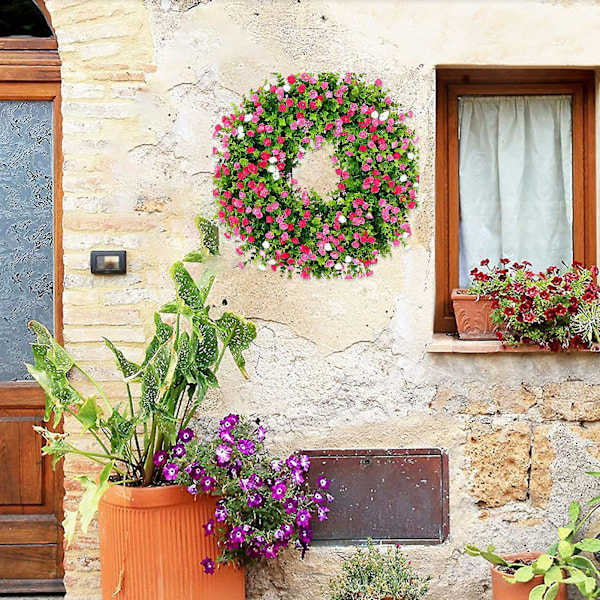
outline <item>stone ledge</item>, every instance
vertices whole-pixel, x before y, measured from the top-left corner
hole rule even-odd
[[[500,353],[544,353],[551,354],[550,350],[541,349],[537,346],[522,346],[514,347],[502,344],[500,341],[488,340],[461,340],[454,334],[433,334],[432,340],[427,346],[426,350],[430,353],[468,353],[477,354]],[[559,354],[573,354],[597,352],[599,350],[579,349],[563,351]]]

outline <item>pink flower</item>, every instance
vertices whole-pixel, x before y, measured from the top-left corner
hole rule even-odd
[[[382,86],[382,82],[379,78],[375,80],[375,84],[377,87],[381,87]]]

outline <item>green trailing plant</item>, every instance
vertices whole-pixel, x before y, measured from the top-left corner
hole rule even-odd
[[[424,577],[418,574],[410,562],[403,554],[398,546],[388,547],[386,552],[382,552],[369,540],[366,547],[357,547],[351,557],[344,561],[341,572],[338,576],[330,580],[329,587],[326,593],[327,600],[382,600],[386,599],[419,600],[427,593],[431,577]]]
[[[578,536],[594,514],[600,507],[600,496],[588,503],[589,510],[583,517],[579,502],[572,502],[569,511],[570,521],[568,525],[557,529],[558,541],[529,565],[509,562],[496,553],[493,544],[483,550],[473,545],[466,546],[465,551],[471,556],[483,558],[492,564],[514,570],[514,575],[503,576],[506,581],[514,584],[530,582],[535,576],[543,576],[542,582],[531,590],[528,600],[554,600],[559,590],[559,583],[575,586],[585,599],[600,598],[600,572],[592,560],[586,555],[600,552],[600,539],[590,538],[575,541]]]
[[[198,282],[194,280],[182,262],[201,262],[218,253],[218,231],[210,222],[197,216],[196,223],[201,239],[200,248],[172,266],[171,274],[176,290],[175,298],[166,304],[154,315],[155,333],[146,348],[143,361],[139,364],[131,361],[109,340],[104,341],[114,355],[125,386],[125,402],[113,404],[93,376],[58,343],[44,326],[36,322],[29,323],[38,338],[33,347],[34,365],[26,365],[29,372],[46,393],[46,422],[53,416],[54,430],[66,415],[80,422],[82,432],[95,440],[96,448],[92,451],[77,446],[68,435],[45,428],[36,428],[47,440],[42,453],[52,456],[54,465],[67,454],[83,456],[103,466],[98,479],[85,475],[77,478],[85,489],[77,511],[65,511],[65,534],[71,540],[79,517],[84,533],[95,513],[100,498],[109,485],[116,483],[135,486],[149,486],[164,483],[162,469],[152,461],[157,452],[169,450],[176,442],[178,432],[186,428],[210,388],[218,387],[217,372],[225,354],[229,352],[243,376],[247,377],[243,353],[257,335],[255,325],[238,314],[226,312],[216,319],[210,316],[207,299],[215,278],[215,272],[207,267]],[[93,388],[93,393],[89,395],[78,390],[70,374],[75,372]]]

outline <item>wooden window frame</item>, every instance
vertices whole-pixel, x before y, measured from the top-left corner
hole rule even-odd
[[[434,329],[435,333],[452,333],[457,331],[451,300],[451,290],[459,286],[459,244],[458,97],[465,95],[478,95],[482,96],[566,94],[573,96],[573,227],[574,259],[590,265],[596,262],[595,102],[595,74],[592,70],[572,69],[546,69],[524,68],[511,69],[473,68],[437,68],[436,166],[436,287]]]

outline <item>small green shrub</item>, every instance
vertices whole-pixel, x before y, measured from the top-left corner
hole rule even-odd
[[[369,541],[366,547],[357,547],[353,555],[343,563],[341,573],[330,581],[326,597],[330,600],[382,600],[386,598],[409,600],[419,600],[428,592],[430,577],[423,577],[416,573],[410,562],[402,553],[398,546],[388,547],[387,552],[382,552]]]

